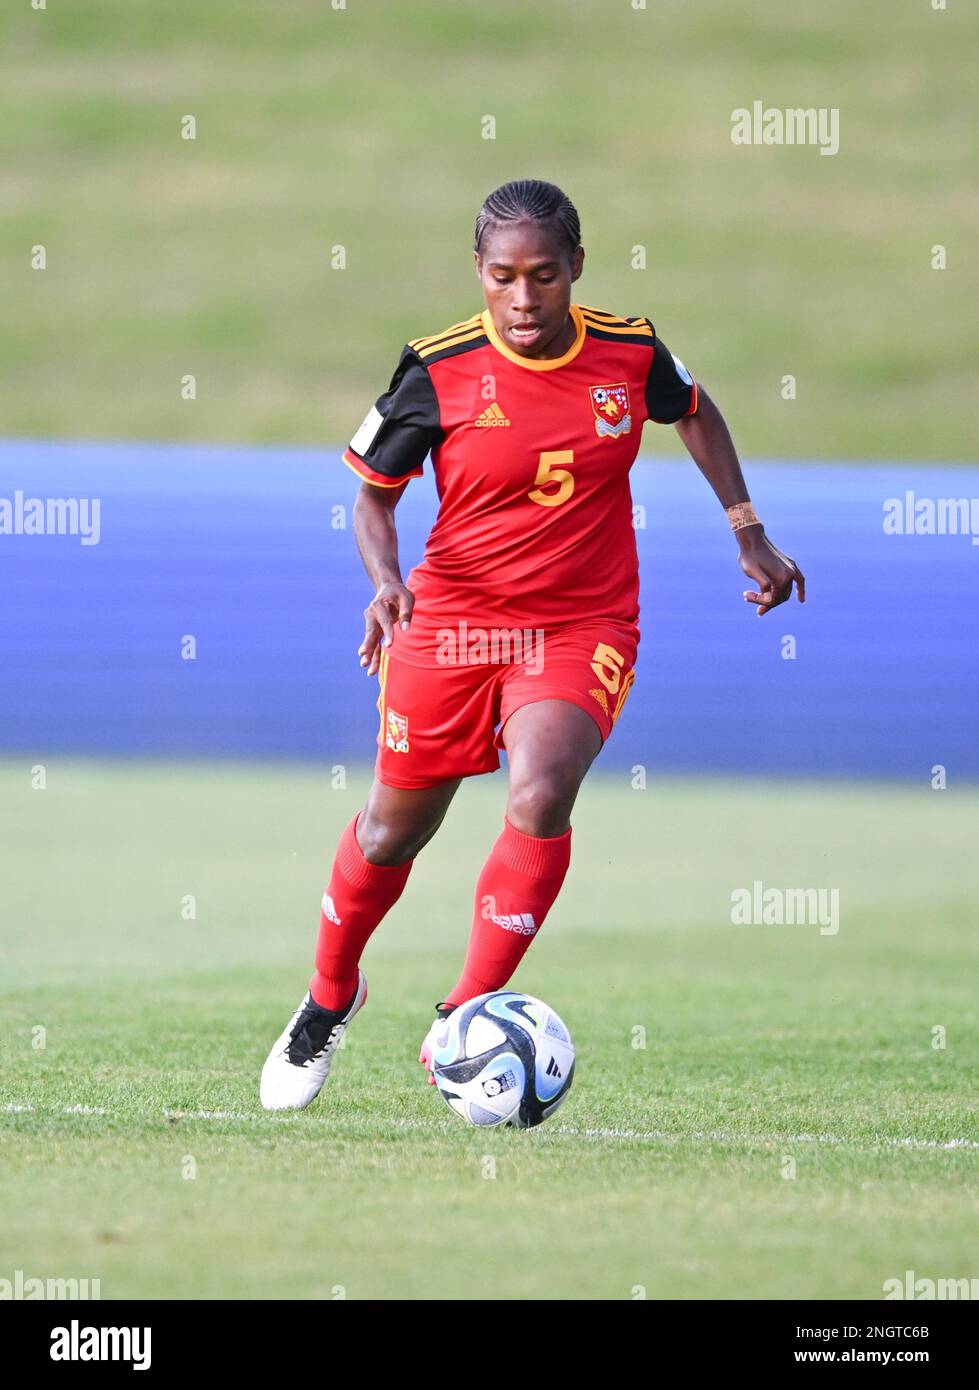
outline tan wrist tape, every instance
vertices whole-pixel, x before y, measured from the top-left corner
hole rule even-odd
[[[749,501],[736,504],[725,509],[733,532],[751,525],[761,524],[752,503]]]

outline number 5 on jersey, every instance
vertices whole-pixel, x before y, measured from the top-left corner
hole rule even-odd
[[[540,505],[550,507],[561,505],[568,500],[574,489],[574,477],[570,470],[562,465],[573,463],[573,450],[543,451],[539,457],[539,466],[534,480],[535,486],[528,494],[529,498]],[[556,491],[544,491],[544,486],[558,484]]]

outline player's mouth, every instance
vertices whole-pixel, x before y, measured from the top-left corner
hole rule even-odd
[[[529,322],[524,322],[519,324],[511,325],[508,330],[511,340],[522,347],[532,346],[537,344],[543,334],[543,327],[539,323]]]

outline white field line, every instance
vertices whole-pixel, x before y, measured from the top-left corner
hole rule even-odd
[[[848,1140],[829,1134],[803,1134],[791,1135],[769,1134],[755,1135],[697,1131],[682,1133],[652,1130],[645,1131],[611,1128],[580,1129],[567,1126],[556,1126],[549,1132],[558,1132],[578,1137],[680,1142],[703,1141],[725,1144],[800,1144],[811,1143],[849,1147],[856,1147],[876,1144],[916,1149],[979,1149],[979,1141],[960,1139],[943,1141],[883,1136],[871,1139]]]
[[[168,1119],[199,1119],[208,1120],[215,1119],[252,1120],[260,1117],[242,1112],[219,1110],[210,1111],[206,1110],[192,1111],[186,1111],[163,1109],[163,1116]]]
[[[851,1140],[828,1134],[742,1134],[718,1131],[697,1131],[683,1132],[605,1127],[584,1128],[562,1125],[549,1127],[547,1132],[578,1138],[648,1142],[699,1143],[703,1142],[730,1145],[757,1145],[820,1144],[843,1147],[883,1146],[921,1150],[979,1149],[979,1141],[960,1139],[941,1141],[887,1136]],[[299,1112],[263,1114],[221,1110],[182,1111],[164,1108],[161,1112],[164,1118],[178,1120],[228,1120],[258,1122],[290,1122],[299,1118]],[[8,1103],[1,1108],[6,1113],[36,1112],[40,1109],[65,1114],[110,1115],[110,1110],[78,1104],[66,1107],[38,1107],[28,1104]],[[446,1132],[446,1126],[433,1121],[401,1119],[394,1122],[395,1127],[431,1132]]]

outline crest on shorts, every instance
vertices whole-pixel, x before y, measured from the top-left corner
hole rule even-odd
[[[596,433],[600,437],[618,437],[631,431],[631,417],[628,385],[623,383],[589,387],[589,394],[595,418]]]
[[[386,713],[386,746],[396,752],[409,752],[408,729],[408,718],[395,712],[389,708]]]

